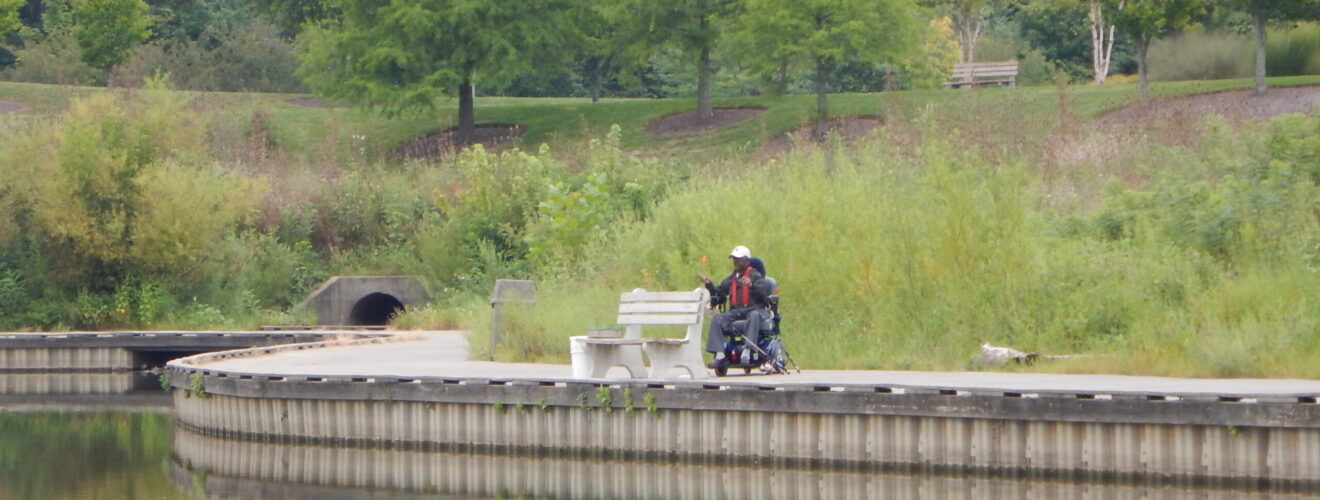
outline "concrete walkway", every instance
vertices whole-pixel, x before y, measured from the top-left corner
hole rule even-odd
[[[1314,397],[1320,394],[1320,381],[1283,379],[1195,379],[1110,375],[1073,375],[1030,373],[804,370],[799,374],[742,376],[739,370],[727,377],[706,379],[701,382],[732,386],[744,384],[787,386],[847,387],[852,386],[934,388],[962,391],[999,391],[1029,394],[1040,392],[1061,392],[1083,394],[1158,394],[1163,395],[1255,397]],[[468,360],[468,345],[461,332],[432,332],[418,335],[419,339],[364,345],[351,345],[277,352],[268,355],[243,357],[210,362],[201,367],[209,370],[288,376],[417,377],[525,379],[566,381],[573,379],[570,365],[484,362]]]

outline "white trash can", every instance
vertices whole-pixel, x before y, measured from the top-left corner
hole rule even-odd
[[[570,336],[570,357],[572,369],[572,376],[575,378],[590,378],[592,369],[591,365],[591,361],[586,351],[586,342],[587,336]]]

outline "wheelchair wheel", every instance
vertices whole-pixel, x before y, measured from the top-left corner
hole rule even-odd
[[[727,367],[718,367],[713,369],[717,377],[723,377],[727,375]]]
[[[750,374],[752,369],[749,367],[744,367],[743,369],[745,375]]]

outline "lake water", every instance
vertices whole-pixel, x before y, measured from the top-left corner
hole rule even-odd
[[[296,445],[223,439],[201,435],[175,427],[165,398],[139,381],[122,394],[78,395],[56,388],[49,396],[0,394],[0,499],[185,499],[218,498],[269,499],[431,498],[923,498],[996,499],[1006,498],[1147,499],[1240,499],[1320,498],[1320,492],[1255,490],[1096,481],[1073,481],[938,474],[889,473],[734,466],[717,463],[669,463],[598,460],[551,456],[533,457]]]

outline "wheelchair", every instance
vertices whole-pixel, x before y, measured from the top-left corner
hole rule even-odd
[[[754,368],[766,374],[789,374],[788,366],[790,362],[800,373],[800,369],[784,347],[781,338],[779,305],[780,299],[777,293],[777,283],[771,278],[764,278],[771,282],[772,288],[776,293],[768,297],[766,309],[769,314],[763,316],[757,342],[753,344],[743,342],[748,320],[744,319],[733,322],[730,327],[732,331],[726,334],[727,339],[723,349],[725,363],[714,367],[713,369],[717,377],[727,376],[729,368],[742,368],[745,374],[750,374]]]

